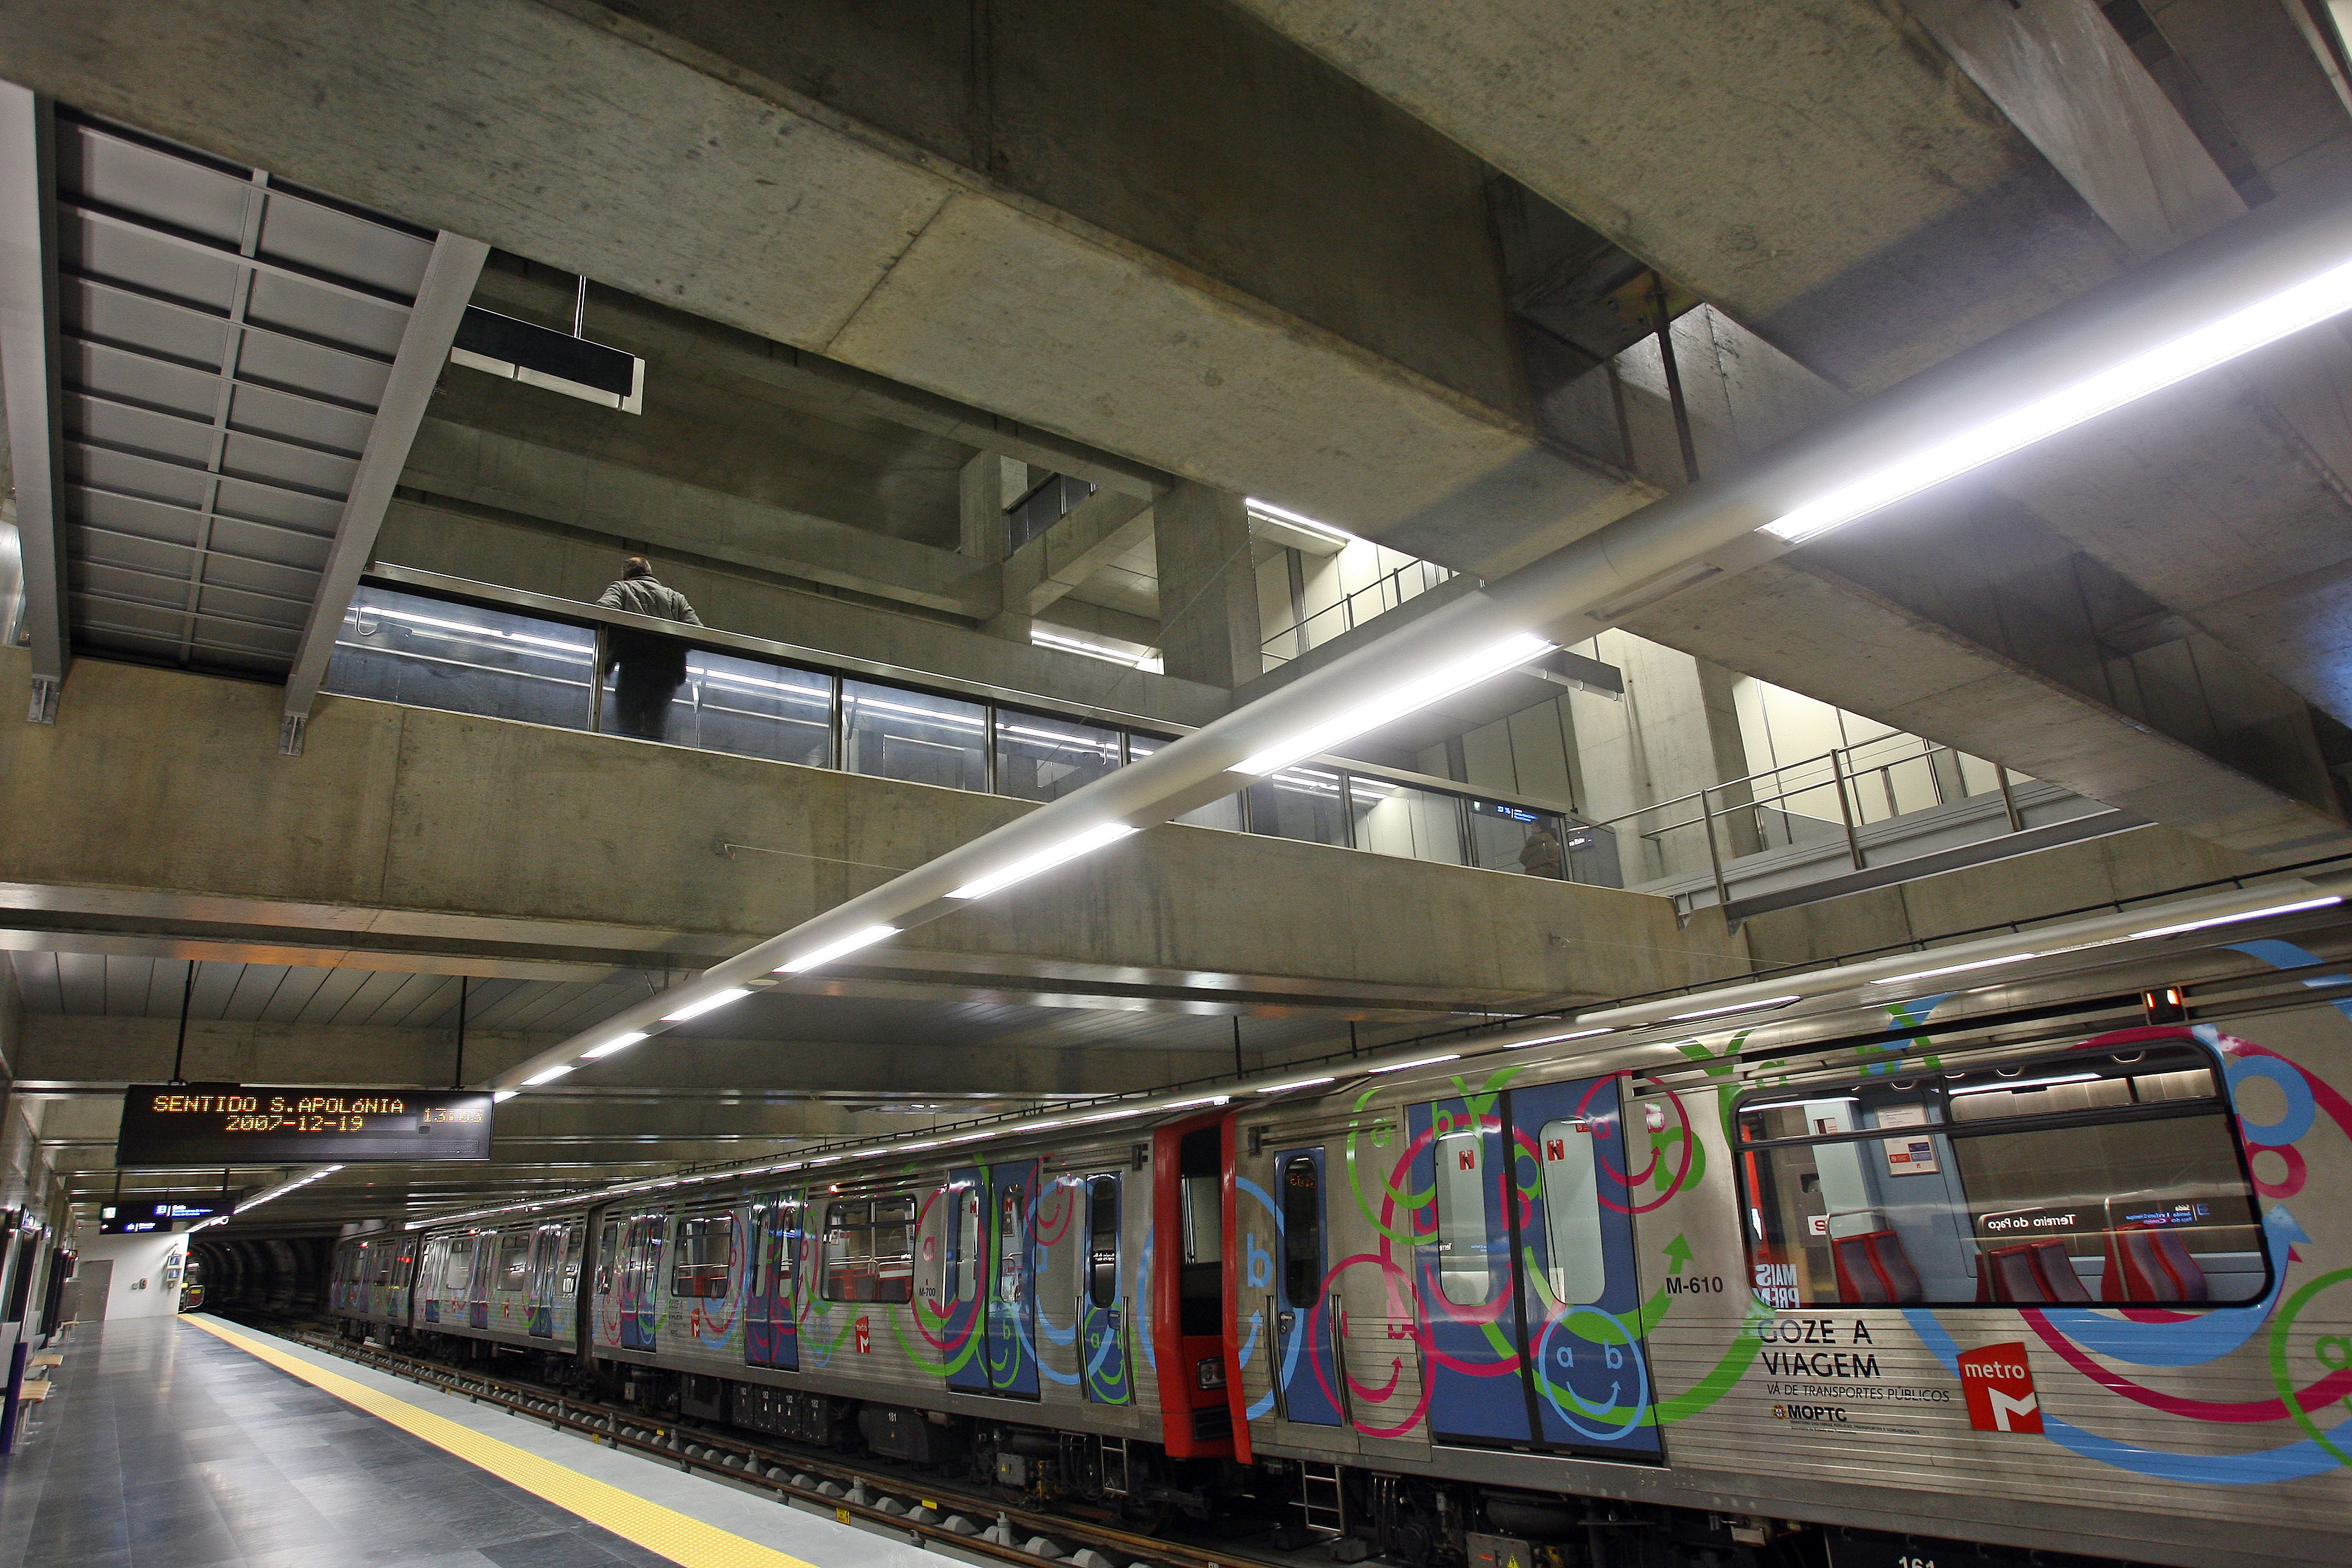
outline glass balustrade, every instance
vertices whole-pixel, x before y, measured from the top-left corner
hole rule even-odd
[[[704,647],[639,631],[627,642],[586,617],[576,623],[492,605],[410,593],[368,582],[356,592],[324,684],[327,691],[396,703],[661,741],[674,745],[1047,803],[1171,743],[1166,736]],[[1356,848],[1397,858],[1619,887],[1613,839],[1562,815],[1349,770],[1303,763],[1181,816],[1179,823]],[[635,653],[641,668],[632,678],[609,667]]]

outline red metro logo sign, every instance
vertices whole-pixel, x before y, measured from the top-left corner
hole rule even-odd
[[[1982,1347],[1957,1357],[1971,1427],[1975,1430],[2037,1434],[2043,1432],[2042,1421],[2025,1346],[2021,1341]]]

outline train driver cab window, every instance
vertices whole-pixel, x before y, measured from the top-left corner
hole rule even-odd
[[[1481,1305],[1493,1295],[1494,1275],[1490,1252],[1484,1133],[1475,1129],[1442,1134],[1434,1145],[1440,1286],[1445,1299],[1459,1305]]]
[[[369,1259],[374,1264],[370,1283],[379,1286],[389,1285],[392,1281],[394,1249],[389,1242],[369,1248]]]
[[[968,1183],[955,1184],[949,1189],[951,1203],[950,1275],[948,1284],[952,1300],[968,1303],[976,1298],[982,1255],[982,1198],[976,1185]]]
[[[462,1294],[471,1285],[476,1239],[469,1237],[451,1240],[443,1276],[444,1288],[452,1295]]]
[[[494,1289],[507,1291],[522,1290],[528,1287],[533,1237],[531,1233],[513,1233],[501,1236],[499,1240],[499,1265],[493,1282]]]
[[[671,1296],[683,1298],[715,1299],[726,1297],[730,1287],[733,1222],[731,1214],[687,1218],[683,1225],[673,1258]]]
[[[1108,1309],[1117,1305],[1119,1227],[1119,1178],[1116,1173],[1090,1177],[1087,1183],[1088,1227],[1087,1277],[1087,1300],[1097,1309]]]
[[[1304,1152],[1286,1159],[1281,1174],[1284,1260],[1284,1294],[1286,1306],[1306,1310],[1315,1306],[1321,1283],[1323,1206],[1316,1162]]]
[[[1755,1291],[1767,1304],[2231,1304],[2258,1300],[2268,1287],[2269,1267],[2246,1165],[2216,1061],[2201,1046],[2181,1038],[2120,1051],[2071,1051],[2032,1059],[1925,1069],[1915,1076],[1822,1083],[1754,1093],[1737,1116]]]

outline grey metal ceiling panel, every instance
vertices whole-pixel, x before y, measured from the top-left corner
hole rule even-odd
[[[291,668],[420,287],[436,253],[433,235],[127,132],[61,112],[56,133],[60,354],[70,619],[76,642],[132,657],[282,677]]]
[[[291,1024],[298,1022],[329,979],[338,972],[318,967],[294,966],[289,968],[285,981],[276,990],[259,1016],[263,1022]]]

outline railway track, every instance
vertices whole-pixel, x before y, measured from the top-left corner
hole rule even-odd
[[[1065,1563],[1078,1568],[1286,1568],[1308,1558],[1267,1558],[1146,1537],[1097,1521],[1029,1508],[755,1442],[736,1435],[646,1420],[636,1413],[551,1391],[536,1384],[485,1375],[320,1331],[279,1326],[270,1331],[304,1346],[583,1436],[594,1443],[646,1456],[843,1522],[975,1563]]]

